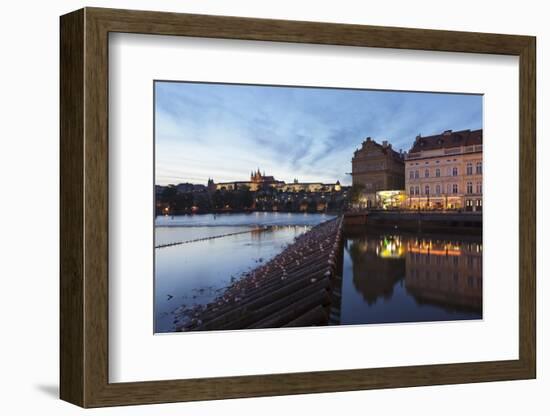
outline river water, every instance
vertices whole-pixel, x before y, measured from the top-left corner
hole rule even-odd
[[[361,227],[345,231],[343,263],[342,296],[339,318],[339,324],[367,324],[478,319],[482,319],[482,246],[480,238],[449,235],[416,236],[399,233],[371,233]],[[298,236],[317,224],[334,217],[324,214],[274,213],[254,213],[250,214],[195,215],[191,216],[158,216],[155,222],[155,246],[179,242],[186,243],[155,249],[155,332],[172,332],[177,324],[178,311],[189,306],[209,303],[243,273],[264,263],[279,253]]]
[[[462,236],[453,234],[420,236],[402,233],[370,233],[366,230],[359,228],[345,233],[344,261],[342,291],[341,324],[366,324],[482,319],[482,245],[480,237]]]
[[[155,332],[172,332],[177,323],[174,312],[181,308],[199,304],[207,304],[223,291],[231,282],[243,273],[264,263],[279,253],[298,236],[318,224],[334,217],[330,215],[305,213],[276,213],[259,212],[247,214],[214,214],[178,216],[158,216],[155,221],[155,246],[178,242],[193,241],[188,243],[155,249]]]

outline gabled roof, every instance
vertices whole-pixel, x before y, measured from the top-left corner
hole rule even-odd
[[[377,143],[375,140],[368,136],[363,142],[361,148],[356,150],[353,155],[356,156],[360,153],[372,151],[372,149],[377,149],[382,153],[391,155],[395,159],[401,161],[403,160],[403,155],[399,152],[395,151],[390,144],[385,141],[384,144]]]
[[[424,137],[418,136],[415,141],[409,152],[412,153],[419,152],[427,150],[431,150],[464,146],[481,145],[482,143],[482,129],[476,130],[464,130],[455,132],[447,131],[441,134]]]

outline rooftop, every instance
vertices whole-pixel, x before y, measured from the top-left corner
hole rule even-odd
[[[409,152],[410,153],[414,153],[428,150],[432,150],[465,146],[482,145],[482,129],[474,130],[470,130],[454,131],[448,130],[440,134],[425,137],[417,136],[414,143]]]

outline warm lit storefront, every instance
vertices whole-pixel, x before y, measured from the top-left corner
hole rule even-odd
[[[406,200],[406,195],[405,191],[401,190],[387,190],[385,191],[380,191],[376,192],[377,206],[382,209],[397,209],[402,208]]]

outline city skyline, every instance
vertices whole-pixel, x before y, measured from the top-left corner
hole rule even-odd
[[[155,182],[159,185],[185,183],[206,184],[209,177],[218,182],[249,180],[250,171],[259,168],[268,175],[289,182],[296,178],[301,182],[339,182],[350,186],[351,157],[367,135],[378,141],[388,140],[395,150],[408,151],[418,133],[425,137],[446,130],[482,129],[482,95],[290,87],[176,82],[155,82]]]

